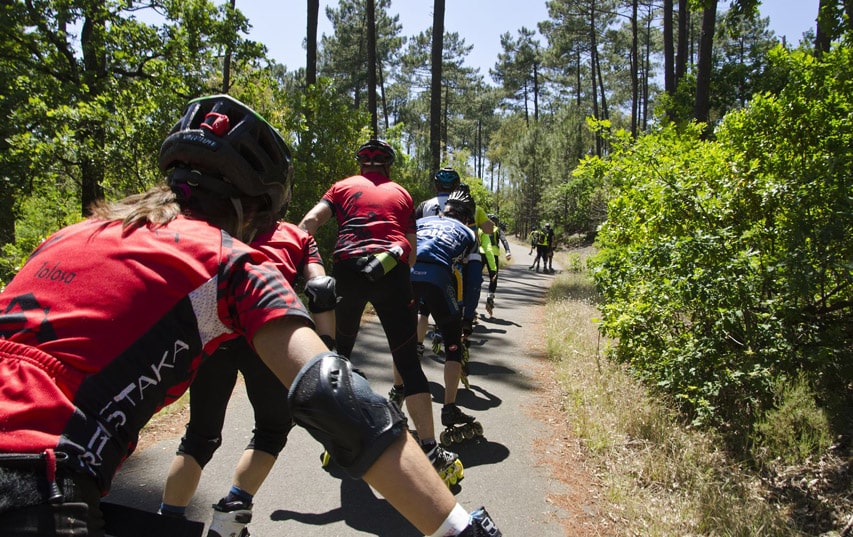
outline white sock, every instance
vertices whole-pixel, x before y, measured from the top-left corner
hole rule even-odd
[[[470,515],[458,502],[456,505],[437,531],[428,537],[450,537],[458,535],[468,527],[470,519]]]

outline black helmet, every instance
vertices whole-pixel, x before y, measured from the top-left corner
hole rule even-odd
[[[451,192],[458,188],[461,182],[459,174],[452,167],[444,167],[437,171],[434,175],[433,179],[436,190],[444,192]]]
[[[476,209],[476,204],[466,185],[460,185],[460,187],[450,193],[445,203],[444,212],[450,216],[456,217],[465,224],[473,221]],[[466,188],[461,188],[463,186]]]
[[[488,213],[488,215],[487,215],[490,220],[496,224],[499,224],[499,219],[497,215],[493,213]]]
[[[161,146],[159,157],[159,167],[163,171],[178,167],[185,167],[208,174],[202,187],[230,197],[253,197],[265,195],[269,197],[273,212],[279,212],[290,199],[293,170],[291,153],[281,135],[262,117],[246,105],[227,95],[214,95],[195,99],[189,102],[182,116]]]
[[[376,139],[372,139],[359,147],[355,156],[357,161],[363,165],[381,165],[385,164],[392,165],[396,158],[395,152],[391,145],[382,140]]]

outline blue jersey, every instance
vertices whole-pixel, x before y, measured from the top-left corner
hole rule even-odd
[[[478,250],[477,238],[471,228],[453,218],[438,216],[428,216],[417,220],[416,224],[417,232],[417,264],[429,264],[440,265],[450,270],[455,262],[460,261],[471,253]]]

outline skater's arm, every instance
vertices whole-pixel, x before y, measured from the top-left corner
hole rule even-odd
[[[334,308],[332,305],[336,301],[326,301],[333,303],[324,306],[332,308],[324,311],[312,311],[312,315],[317,333],[330,349],[334,348],[335,344],[335,317]],[[325,268],[322,264],[316,263],[308,263],[303,270],[303,276],[306,282],[310,282],[313,278],[321,278],[326,276]],[[332,298],[334,299],[334,287],[331,287]],[[306,283],[306,289],[311,285]]]
[[[324,201],[320,201],[311,209],[304,216],[297,226],[306,231],[311,235],[315,235],[318,229],[330,219],[333,215],[332,208]]]
[[[456,505],[456,499],[439,476],[420,447],[409,434],[404,434],[382,452],[364,475],[364,480],[372,486],[424,535],[431,535],[442,525]],[[313,329],[296,320],[283,318],[268,323],[259,329],[253,340],[256,350],[273,373],[289,388],[297,374],[313,357],[326,351],[326,347]]]

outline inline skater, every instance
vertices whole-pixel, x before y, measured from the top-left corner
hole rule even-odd
[[[176,535],[175,519],[128,508],[133,517],[105,521],[101,503],[121,462],[132,452],[142,427],[161,407],[176,400],[185,391],[202,361],[226,341],[244,336],[271,371],[289,389],[288,402],[294,421],[329,449],[352,477],[366,480],[425,536],[501,535],[483,508],[467,514],[436,474],[427,458],[405,430],[405,420],[395,405],[373,392],[344,357],[329,351],[315,331],[311,317],[281,272],[262,252],[247,246],[258,232],[270,228],[290,194],[292,177],[291,155],[281,135],[253,110],[225,94],[191,100],[161,148],[159,161],[168,183],[115,202],[94,204],[91,218],[64,228],[44,240],[0,295],[0,374],[4,380],[0,400],[0,535],[7,537],[104,537],[107,523],[130,526],[149,535]],[[39,277],[47,266],[57,278]]]
[[[238,371],[242,374],[255,417],[253,434],[237,465],[230,490],[213,507],[213,517],[207,537],[248,536],[247,524],[251,521],[254,496],[272,469],[292,427],[292,418],[287,409],[287,389],[269,370],[243,337],[224,344],[201,365],[190,389],[190,419],[169,470],[159,511],[163,515],[182,518],[197,488],[203,469],[220,445],[228,401],[237,381]],[[267,255],[294,288],[299,276],[304,280],[308,306],[320,336],[330,350],[334,348],[334,307],[336,303],[334,279],[326,275],[319,249],[313,237],[290,222],[278,222],[273,228],[259,234],[250,245]],[[286,203],[280,213],[286,212]]]
[[[333,254],[334,266],[333,271],[339,301],[335,309],[337,351],[349,357],[355,344],[364,310],[368,301],[372,304],[386,335],[393,359],[394,368],[401,375],[405,389],[405,404],[414,425],[420,445],[440,475],[448,482],[462,477],[463,469],[457,455],[446,451],[437,443],[428,382],[417,353],[417,307],[411,287],[410,268],[416,260],[416,233],[413,201],[408,191],[389,177],[397,154],[386,141],[372,139],[357,149],[356,158],[360,168],[360,174],[337,181],[326,192],[318,203],[306,213],[299,226],[313,235],[334,216],[338,225],[338,234]]]
[[[505,254],[505,259],[508,263],[512,257],[509,243],[505,236],[505,226],[500,220],[498,216],[490,213],[488,216],[495,226],[494,231],[490,236],[490,242],[492,253],[495,259],[495,263],[494,268],[487,265],[489,272],[489,281],[486,305],[486,310],[490,317],[493,316],[495,304],[495,293],[497,288],[499,269],[500,271],[500,246],[503,245]]]
[[[468,336],[472,333],[477,304],[480,294],[483,281],[482,271],[483,267],[483,260],[478,251],[472,253],[462,272],[463,314],[463,339],[467,340]],[[433,179],[433,185],[436,192],[436,196],[420,203],[416,208],[415,215],[418,219],[426,216],[442,214],[445,203],[450,193],[459,188],[470,188],[462,182],[458,173],[451,167],[444,167],[435,172]],[[494,224],[481,207],[477,205],[471,227],[478,227],[486,234],[492,233],[494,229]],[[428,315],[421,311],[419,319],[418,332],[419,350],[423,353],[423,342],[428,329]],[[441,348],[440,332],[434,330],[434,350]]]
[[[441,416],[442,424],[447,428],[441,435],[442,445],[448,445],[464,437],[469,438],[482,433],[482,426],[472,417],[462,413],[456,404],[459,381],[463,376],[464,357],[467,351],[462,342],[462,320],[458,297],[458,281],[453,272],[455,264],[464,262],[477,247],[476,235],[467,224],[473,217],[475,205],[473,199],[467,191],[459,189],[450,194],[444,206],[443,216],[428,216],[417,220],[417,260],[412,269],[412,283],[416,297],[426,305],[442,335],[445,352],[444,377],[445,393]]]

